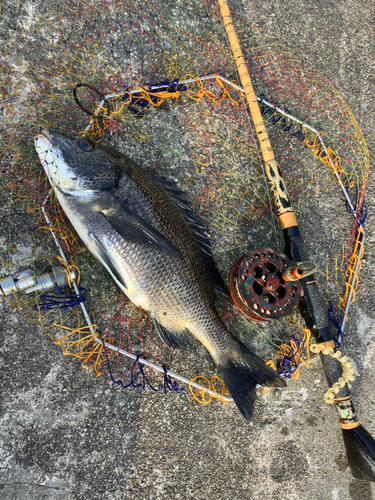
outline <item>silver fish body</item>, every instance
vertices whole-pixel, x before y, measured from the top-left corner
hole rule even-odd
[[[250,418],[253,411],[255,385],[260,384],[283,386],[285,382],[228,332],[217,311],[212,283],[212,273],[206,259],[213,264],[208,240],[181,197],[181,193],[170,182],[156,179],[121,154],[105,147],[94,145],[85,139],[79,138],[72,139],[57,133],[45,131],[35,139],[36,150],[64,211],[84,243],[133,303],[149,313],[156,329],[163,341],[176,348],[189,343],[193,334],[207,349],[219,368],[235,402],[246,419]]]

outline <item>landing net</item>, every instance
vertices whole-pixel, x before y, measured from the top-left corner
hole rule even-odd
[[[61,254],[50,233],[52,227],[70,268],[66,273],[80,274],[78,303],[74,289],[11,294],[5,298],[29,321],[34,322],[67,354],[81,358],[84,368],[92,368],[99,374],[110,369],[112,378],[128,384],[138,356],[190,378],[200,375],[211,376],[215,371],[210,357],[201,344],[180,353],[163,346],[146,316],[118,292],[111,281],[85,249],[54,198],[47,198],[50,187],[34,149],[34,136],[47,127],[72,135],[80,133],[120,150],[137,163],[155,174],[174,179],[185,190],[195,212],[210,233],[215,261],[225,280],[233,262],[247,251],[267,247],[283,250],[283,239],[263,171],[263,164],[216,3],[212,1],[71,1],[27,2],[4,0],[0,12],[1,54],[1,127],[0,144],[1,200],[0,276],[5,277],[28,269],[35,278],[51,272],[51,267],[67,267],[60,262]],[[364,193],[369,171],[369,159],[366,144],[350,110],[328,79],[255,26],[236,18],[237,30],[276,156],[280,164],[310,257],[318,266],[317,279],[338,342],[349,316],[349,304],[354,300],[364,241],[363,229],[366,213]],[[278,346],[294,337],[299,343],[304,335],[302,321],[297,313],[285,319],[267,324],[255,324],[244,318],[225,318],[234,333],[264,359],[275,357]],[[167,382],[151,367],[144,366],[145,377],[157,388]],[[100,339],[123,351],[105,349]],[[83,299],[88,312],[88,323],[80,304]],[[124,353],[133,353],[135,360],[130,360]]]

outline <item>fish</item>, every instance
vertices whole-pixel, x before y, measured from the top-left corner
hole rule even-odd
[[[254,409],[256,386],[261,385],[280,387],[287,385],[282,378],[229,332],[219,312],[220,307],[224,309],[230,301],[225,285],[214,262],[208,236],[188,205],[182,191],[178,189],[173,181],[156,177],[137,165],[123,154],[111,148],[95,143],[84,137],[71,137],[52,130],[43,130],[35,139],[35,148],[45,172],[63,210],[85,245],[118,286],[135,305],[148,313],[156,331],[165,344],[174,348],[188,346],[195,337],[206,347],[222,375],[223,380],[240,412],[247,420],[251,419]]]

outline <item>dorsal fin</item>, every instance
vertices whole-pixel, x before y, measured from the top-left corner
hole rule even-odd
[[[189,202],[185,199],[186,193],[175,186],[176,182],[172,180],[156,177],[157,180],[173,199],[189,225],[202,252],[206,260],[211,276],[212,282],[212,286],[217,306],[227,313],[232,313],[235,308],[227,288],[213,259],[210,239],[207,234],[206,229],[197,219],[190,206]]]

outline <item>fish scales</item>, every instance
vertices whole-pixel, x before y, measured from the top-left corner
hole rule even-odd
[[[122,238],[102,216],[98,215],[97,207],[104,211],[110,211],[111,202],[106,200],[106,195],[87,197],[68,196],[63,203],[69,220],[74,220],[74,214],[79,214],[80,224],[87,225],[88,219],[93,233],[101,235],[99,239],[112,255],[125,282],[130,284],[131,288],[139,290],[136,299],[133,295],[133,302],[148,311],[165,327],[172,330],[189,329],[202,343],[215,346],[218,344],[219,350],[229,346],[231,339],[217,314],[215,303],[205,260],[194,237],[185,219],[170,196],[166,192],[150,175],[136,168],[129,162],[123,163],[127,175],[122,175],[116,195],[117,199],[132,200],[129,204],[133,212],[140,216],[172,244],[180,254],[181,258],[149,243],[133,243]],[[200,337],[199,332],[204,330],[205,335]]]
[[[35,139],[37,152],[62,207],[84,243],[130,299],[150,314],[156,329],[163,341],[175,347],[187,344],[193,335],[207,348],[219,368],[235,402],[244,417],[248,419],[252,416],[256,384],[283,386],[286,382],[229,333],[217,310],[209,266],[186,218],[186,206],[181,210],[178,206],[178,196],[173,197],[157,179],[121,154],[108,148],[95,145],[83,138],[69,138],[55,132],[44,132]]]

